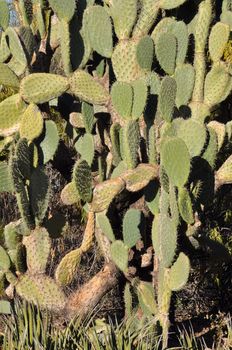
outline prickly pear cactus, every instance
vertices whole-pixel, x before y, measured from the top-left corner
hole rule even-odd
[[[184,287],[188,280],[191,258],[183,251],[183,242],[196,240],[207,206],[222,185],[232,183],[231,144],[231,121],[220,114],[220,104],[228,98],[232,91],[231,61],[228,56],[232,25],[232,9],[226,0],[222,3],[220,18],[214,13],[214,0],[201,0],[193,22],[188,24],[180,20],[179,11],[188,11],[187,0],[163,0],[59,1],[55,0],[26,2],[21,1],[16,8],[19,24],[17,28],[11,27],[7,1],[0,0],[0,138],[0,191],[12,192],[16,197],[21,217],[20,222],[7,224],[4,231],[4,246],[0,246],[0,273],[21,297],[51,309],[82,310],[77,290],[69,299],[61,288],[72,283],[78,273],[82,257],[94,245],[98,246],[107,266],[114,266],[127,280],[125,292],[126,314],[133,314],[130,290],[134,288],[138,304],[146,318],[154,316],[163,328],[163,349],[168,345],[169,313],[171,295]],[[62,145],[72,150],[73,172],[68,175],[69,181],[60,192],[63,205],[83,206],[88,218],[81,245],[73,248],[59,259],[54,279],[46,275],[51,249],[51,238],[45,224],[49,222],[50,182],[46,170],[48,164],[61,159]],[[95,275],[96,286],[95,299],[99,301],[111,278],[105,278],[100,284]],[[153,283],[139,280],[139,276],[149,273],[153,269]],[[113,212],[119,221],[116,228]],[[190,34],[194,40],[194,48],[191,44]]]

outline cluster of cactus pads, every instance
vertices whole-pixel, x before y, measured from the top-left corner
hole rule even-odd
[[[177,21],[178,13],[189,2],[185,0],[82,0],[20,0],[16,2],[19,27],[9,26],[10,17],[7,1],[0,0],[0,153],[0,191],[14,192],[22,219],[5,225],[3,241],[0,247],[0,292],[2,296],[16,293],[26,300],[57,311],[67,307],[68,299],[62,288],[70,284],[78,273],[81,257],[91,248],[95,237],[107,264],[114,264],[124,274],[127,281],[124,293],[127,314],[135,313],[139,306],[145,318],[154,317],[163,329],[164,348],[167,344],[171,295],[185,286],[190,272],[190,260],[179,243],[183,238],[195,247],[201,223],[200,218],[219,187],[232,182],[232,156],[218,164],[218,156],[231,141],[232,121],[222,122],[215,112],[218,105],[230,95],[232,88],[232,70],[230,61],[225,54],[231,37],[232,23],[232,0],[222,1],[220,21],[215,22],[215,0],[202,0],[191,22]],[[49,222],[47,210],[49,204],[50,182],[46,172],[46,163],[59,156],[58,145],[61,138],[67,140],[77,155],[70,182],[62,189],[61,199],[65,206],[81,203],[89,215],[81,246],[75,247],[60,260],[53,278],[45,275],[51,247],[51,238],[44,222]],[[69,119],[62,119],[62,136],[57,124],[51,116],[54,109],[59,112],[59,101],[67,95],[73,99]],[[119,228],[112,224],[110,212],[112,208],[124,215]],[[153,271],[146,282],[139,279],[135,266],[139,269]],[[36,64],[41,56],[48,58],[51,68]],[[153,221],[150,232],[146,221],[150,217]],[[61,65],[60,75],[51,66]],[[151,256],[145,264],[145,256]],[[138,197],[142,206],[137,204]]]

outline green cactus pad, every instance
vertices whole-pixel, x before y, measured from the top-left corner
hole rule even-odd
[[[121,117],[125,119],[130,119],[131,117],[133,98],[133,89],[131,85],[127,83],[123,82],[116,82],[112,85],[111,92],[111,97],[113,106],[116,111],[119,115]]]
[[[137,121],[132,121],[132,120],[127,122],[125,126],[121,131],[123,130],[122,137],[120,141],[120,147],[122,142],[123,151],[122,153],[122,157],[123,159],[126,163],[129,169],[132,169],[136,167],[138,160],[138,152],[140,141],[140,134],[139,125]]]
[[[107,12],[104,7],[96,5],[97,6],[90,6],[86,8],[85,13],[84,19],[86,22],[85,24],[88,32],[88,36],[90,43],[92,47],[96,52],[104,57],[110,58],[112,54],[113,48],[113,39],[112,26],[110,18]]]
[[[212,106],[217,104],[221,102],[225,99],[225,91],[229,82],[230,75],[229,77],[229,75],[223,67],[219,66],[214,66],[216,67],[212,67],[212,68],[206,76],[204,88],[204,102],[211,107]]]
[[[151,73],[147,75],[147,84],[150,88],[150,94],[155,95],[159,95],[160,91],[160,86],[161,84],[160,79],[157,73],[153,72],[151,72]]]
[[[85,135],[80,137],[76,143],[75,146],[75,148],[80,155],[81,155],[81,159],[85,160],[88,164],[90,167],[93,161],[95,152],[94,147],[94,142],[93,135],[86,133]]]
[[[143,282],[141,281],[138,286],[137,289],[138,295],[139,293],[139,298],[142,299],[143,305],[145,305],[150,314],[156,315],[158,311],[158,308],[155,299],[155,292],[153,287],[151,283],[147,282]]]
[[[64,77],[58,75],[46,73],[34,73],[22,79],[20,86],[20,95],[26,102],[30,103],[41,104],[49,101],[62,95],[69,87],[68,80]]]
[[[29,302],[40,305],[39,306],[44,309],[55,310],[63,309],[65,305],[66,299],[64,294],[54,281],[54,280],[47,276],[41,275],[36,275],[32,276],[28,274],[25,274],[20,276],[16,285],[16,291],[18,295]]]
[[[45,273],[47,263],[50,252],[51,245],[51,241],[48,233],[45,228],[39,227],[32,231],[30,235],[23,238],[23,243],[26,247],[27,265],[29,273],[33,275]]]
[[[141,237],[139,226],[141,222],[141,214],[140,210],[134,209],[132,208],[127,211],[124,217],[123,222],[123,240],[124,244],[129,248],[132,248],[137,242]]]
[[[207,135],[205,125],[194,120],[190,119],[184,120],[181,122],[177,128],[177,136],[182,139],[185,143],[188,149],[189,153],[192,158],[200,155],[204,147],[206,140]]]
[[[49,203],[50,187],[49,179],[44,170],[42,167],[36,167],[38,168],[34,169],[31,175],[30,180],[29,193],[31,204],[32,211],[38,225],[42,223],[47,210],[48,204]]]
[[[64,20],[68,22],[71,21],[72,18],[75,12],[76,4],[75,0],[69,0],[64,2],[59,0],[49,0],[49,2],[52,8],[57,15],[60,20]]]
[[[205,51],[205,47],[207,40],[209,29],[210,24],[212,19],[212,2],[209,0],[207,0],[200,3],[197,19],[196,21],[194,34],[195,40],[195,51],[198,52],[203,52]]]
[[[128,249],[121,240],[117,240],[116,241],[112,243],[110,249],[111,257],[113,261],[121,271],[126,272],[128,267],[128,253],[129,253]]]
[[[91,75],[84,71],[78,70],[69,78],[70,88],[71,92],[78,98],[90,103],[95,104],[103,105],[107,103],[109,98],[108,92],[106,90],[103,86],[94,79]]]
[[[11,54],[7,43],[5,32],[2,32],[0,40],[0,62],[2,63],[8,60]]]
[[[189,259],[184,253],[180,253],[176,261],[172,267],[171,266],[170,273],[169,286],[172,291],[178,291],[182,289],[186,284],[187,283],[190,271],[190,263]]]
[[[174,18],[170,17],[165,17],[161,19],[155,27],[151,35],[152,38],[155,44],[157,43],[158,38],[160,35],[160,34],[169,32],[172,24],[176,23],[176,20]]]
[[[39,146],[42,151],[42,164],[46,163],[53,158],[57,150],[59,142],[59,137],[57,127],[54,121],[50,120],[46,120],[48,121],[45,121],[44,135],[42,140]]]
[[[59,27],[60,37],[60,47],[62,60],[63,66],[64,71],[66,76],[69,76],[73,71],[71,60],[71,49],[70,51],[71,46],[70,29],[70,25],[67,21],[63,20],[62,19],[59,23],[60,29]]]
[[[125,181],[126,185],[126,188],[128,191],[135,192],[139,191],[147,186],[150,181],[157,177],[158,177],[158,167],[150,164],[139,164],[135,169],[124,172],[121,176],[121,178]]]
[[[88,164],[86,160],[78,160],[75,165],[74,167],[73,174],[73,180],[80,197],[83,201],[90,202],[92,198],[92,180],[91,169]]]
[[[136,51],[136,55],[138,63],[143,70],[149,71],[151,70],[154,54],[154,43],[151,37],[150,36],[146,36],[142,38],[137,45]]]
[[[187,182],[190,171],[190,155],[186,145],[182,139],[176,137],[171,138],[167,138],[162,145],[161,150],[161,161],[169,178],[173,184],[178,187],[181,187]]]
[[[57,268],[55,274],[55,278],[57,283],[62,286],[65,286],[71,283],[77,272],[81,259],[82,254],[82,250],[80,248],[73,250],[64,256]]]
[[[15,73],[12,71],[10,69],[6,64],[2,63],[0,63],[0,85],[5,85],[3,86],[15,88],[17,89],[19,86],[19,80]]]
[[[133,100],[132,117],[133,119],[137,119],[142,115],[145,108],[148,94],[148,90],[147,85],[144,79],[140,79],[133,82],[131,84],[133,88]]]
[[[159,205],[160,193],[158,183],[154,181],[153,181],[149,183],[144,190],[144,192],[146,204],[153,215],[157,215],[159,212]]]
[[[133,302],[132,298],[132,294],[130,288],[130,283],[128,282],[127,281],[124,290],[123,296],[125,311],[125,317],[127,318],[131,316],[132,314],[132,309],[133,307],[132,302]]]
[[[13,183],[12,181],[10,169],[7,163],[2,161],[0,163],[0,193],[3,192],[13,192]]]
[[[97,213],[103,211],[108,208],[110,204],[117,195],[125,188],[125,184],[124,181],[119,178],[114,178],[116,179],[111,179],[97,185],[94,189],[93,193],[93,197],[91,205],[91,211],[93,211]]]
[[[212,61],[215,63],[219,62],[223,54],[226,47],[227,41],[228,43],[230,33],[230,29],[229,25],[219,22],[217,22],[212,28],[210,33],[209,40],[209,51]]]
[[[161,33],[158,38],[156,43],[155,50],[156,56],[162,69],[169,75],[173,75],[176,66],[177,46],[177,40],[175,36],[173,34],[169,33]]]
[[[16,147],[15,154],[15,158],[14,156],[15,161],[14,166],[11,164],[13,176],[14,181],[18,180],[14,178],[18,175],[18,179],[26,179],[29,180],[31,176],[31,167],[32,163],[31,152],[30,153],[31,148],[28,147],[28,144],[26,139],[19,139],[19,140]]]
[[[113,1],[110,5],[110,13],[113,20],[114,25],[114,29],[118,39],[128,39],[131,33],[133,27],[136,20],[137,14],[137,0],[126,0],[128,1],[120,0],[116,0],[118,1]]]
[[[19,4],[18,2],[19,7],[22,17],[24,26],[29,26],[31,23],[33,19],[33,7],[32,0],[19,0]]]
[[[10,259],[7,253],[3,247],[1,245],[0,247],[0,271],[7,272],[9,270],[11,263],[10,264]]]
[[[177,40],[177,51],[176,62],[177,66],[183,64],[184,64],[186,57],[188,49],[189,38],[188,37],[188,29],[186,24],[182,21],[177,21],[179,22],[175,22],[170,25],[170,32],[175,35],[175,36]]]
[[[0,27],[2,27],[4,31],[5,30],[6,30],[9,25],[10,17],[9,9],[8,5],[9,6],[5,0],[0,0]]]
[[[130,83],[132,81],[142,78],[145,74],[143,69],[139,66],[136,55],[137,41],[131,40],[125,41],[120,41],[115,48],[112,55],[112,62],[114,73],[118,81]]]
[[[111,242],[113,242],[115,241],[115,237],[109,220],[105,213],[98,213],[96,216],[97,223],[100,228],[102,231]]]
[[[33,141],[35,138],[39,137],[43,130],[43,118],[42,114],[39,109],[35,104],[30,104],[23,114],[20,124],[19,133],[20,131],[20,136],[21,138],[25,138],[29,141]]]
[[[21,222],[17,221],[15,222],[11,222],[4,227],[4,239],[5,245],[9,251],[10,250],[16,249],[16,248],[18,244],[22,239],[22,236],[19,234],[20,230],[19,225],[20,227]]]
[[[159,261],[162,267],[168,267],[171,265],[174,258],[177,246],[177,231],[175,223],[171,220],[168,216],[159,214],[154,217],[152,228],[152,240],[153,246],[155,253],[159,259]]]
[[[178,190],[178,205],[180,214],[184,221],[188,223],[189,224],[193,224],[194,222],[194,220],[193,211],[191,198],[189,192],[186,188],[182,188]]]
[[[92,105],[85,102],[83,102],[82,105],[82,114],[83,118],[84,126],[86,130],[86,132],[91,134],[92,132],[93,127],[94,123],[94,109]]]
[[[18,130],[19,124],[21,120],[22,116],[23,113],[26,107],[26,105],[20,98],[19,94],[15,94],[7,98],[0,103],[0,135],[8,136]]]
[[[22,45],[19,37],[17,33],[14,28],[10,27],[8,27],[5,33],[9,41],[9,46],[12,56],[22,65],[22,69],[25,70],[27,66],[27,60],[25,52]]]
[[[154,125],[152,125],[149,130],[148,139],[148,149],[149,163],[155,165],[157,164],[157,156],[156,139],[156,131]]]
[[[162,9],[169,10],[173,9],[180,6],[181,5],[187,1],[185,0],[161,0],[160,6]]]
[[[172,78],[167,76],[162,80],[161,84],[158,105],[159,111],[162,117],[166,122],[170,122],[172,120],[173,112],[174,112],[175,102],[177,89],[176,80]]]
[[[79,202],[80,201],[80,197],[78,192],[77,190],[74,182],[70,182],[64,187],[61,193],[61,198],[62,202],[66,205],[72,205]]]
[[[138,38],[136,37],[141,37],[148,34],[156,19],[158,15],[160,7],[160,3],[156,1],[150,0],[144,0],[141,2],[137,4],[140,5],[141,9],[139,13],[139,17],[133,31],[133,37]]]
[[[202,158],[206,160],[208,162],[212,169],[214,169],[217,156],[218,152],[218,146],[217,135],[213,128],[209,127],[208,128],[208,143],[206,148],[202,156]]]
[[[121,161],[120,147],[119,140],[119,135],[121,127],[119,123],[114,123],[111,125],[110,132],[110,136],[112,145],[113,163],[116,167]]]
[[[177,86],[176,100],[176,104],[178,108],[183,105],[187,105],[189,101],[191,98],[194,86],[195,80],[195,71],[194,67],[190,64],[184,64],[177,67],[175,73],[175,79]]]
[[[125,173],[128,169],[126,163],[124,161],[120,161],[116,167],[114,169],[111,176],[112,179],[116,178],[120,176]]]

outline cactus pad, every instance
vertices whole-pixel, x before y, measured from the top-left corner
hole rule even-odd
[[[26,77],[21,81],[20,88],[20,95],[26,102],[30,103],[41,104],[49,101],[62,95],[69,87],[68,80],[64,77],[58,75],[46,73],[34,73]]]
[[[99,212],[103,211],[108,208],[110,204],[117,195],[125,188],[125,184],[124,181],[119,178],[114,178],[116,179],[111,179],[97,185],[94,190],[93,193],[93,197],[91,205],[91,210],[95,212]]]
[[[190,157],[189,152],[186,145],[185,145],[184,141],[179,138],[175,137],[166,139],[161,148],[161,160],[169,178],[175,186],[181,187],[187,182],[190,171]]]
[[[130,248],[132,248],[141,237],[139,226],[141,221],[141,213],[139,210],[135,209],[132,208],[127,211],[124,217],[123,222],[123,241],[126,246]]]
[[[111,253],[111,257],[114,262],[121,271],[126,272],[128,267],[128,248],[124,245],[122,241],[118,240],[115,240],[111,245],[110,251]]]
[[[158,36],[157,41],[155,48],[156,56],[162,69],[169,75],[173,75],[176,65],[177,45],[177,40],[175,36],[173,34],[169,33],[163,33]]]
[[[98,213],[96,216],[97,223],[100,228],[102,231],[111,242],[113,242],[115,241],[115,237],[109,220],[105,213]]]
[[[52,8],[55,12],[60,20],[62,19],[66,21],[67,22],[71,21],[72,18],[75,12],[75,9],[76,5],[75,0],[69,0],[65,2],[58,0],[49,0],[49,2]]]
[[[19,80],[15,73],[5,64],[4,63],[0,63],[0,85],[5,85],[3,86],[15,88],[17,89],[19,86]]]
[[[91,75],[84,71],[78,70],[77,71],[73,73],[69,80],[71,92],[78,98],[90,103],[95,104],[103,105],[107,103],[109,98],[108,92],[106,91],[102,85],[95,80],[94,79]]]
[[[90,202],[92,198],[92,182],[91,169],[88,164],[85,160],[78,160],[75,165],[73,172],[73,180],[75,184],[77,190],[80,197],[83,201]]]
[[[176,261],[170,270],[170,275],[169,286],[172,291],[178,291],[182,289],[185,285],[187,283],[190,271],[190,263],[189,259],[184,253],[180,253]]]
[[[23,243],[26,247],[27,257],[27,264],[28,270],[31,275],[37,274],[41,274],[45,272],[46,267],[50,251],[51,243],[48,232],[47,232],[45,228],[36,228],[36,229],[32,231],[30,235],[23,238]]]
[[[104,57],[111,57],[113,49],[113,39],[112,26],[110,18],[106,10],[101,6],[95,5],[97,6],[91,6],[87,7],[85,11],[84,20],[86,21],[85,25],[88,32],[88,36],[90,44],[95,51]]]
[[[125,181],[126,185],[126,188],[128,191],[135,192],[140,190],[147,186],[149,182],[158,176],[158,167],[150,164],[139,164],[135,169],[124,172],[121,176],[121,178]]]
[[[76,273],[80,263],[82,254],[82,250],[79,248],[74,250],[73,250],[64,256],[57,268],[55,274],[55,278],[58,284],[62,286],[64,286],[70,284],[75,276]]]
[[[159,110],[162,117],[165,121],[170,122],[172,119],[173,114],[175,105],[176,94],[177,88],[176,82],[173,78],[166,76],[163,80],[161,84],[159,98]]]
[[[3,134],[1,135],[7,136],[13,133],[17,130],[18,130],[19,124],[26,106],[25,104],[20,98],[19,94],[15,94],[7,98],[0,103],[0,135]]]
[[[230,28],[229,25],[219,22],[218,22],[212,27],[211,32],[209,38],[209,51],[211,58],[214,63],[216,63],[220,60],[223,55],[227,43],[229,39],[230,32]]]
[[[42,114],[39,109],[35,104],[30,104],[23,114],[20,124],[20,130],[19,128],[21,138],[26,138],[27,140],[32,141],[36,138],[39,137],[42,132],[43,128],[43,118]]]
[[[61,193],[61,198],[62,202],[66,205],[72,205],[79,202],[80,200],[79,194],[77,190],[74,182],[70,182],[64,187]]]
[[[180,188],[178,192],[178,205],[180,214],[184,221],[188,223],[189,224],[193,224],[194,222],[193,210],[192,205],[191,198],[189,193],[187,189],[183,188]]]
[[[133,90],[131,85],[127,83],[123,82],[116,82],[112,85],[111,92],[111,97],[113,106],[118,114],[122,117],[126,119],[130,119],[131,117],[133,98]]]
[[[11,263],[10,264],[10,259],[7,253],[3,247],[1,245],[0,247],[0,271],[7,272],[9,270]]]
[[[16,291],[20,297],[21,297],[32,303],[37,304],[42,308],[56,310],[63,309],[65,305],[66,299],[64,294],[54,281],[54,280],[49,277],[42,275],[36,275],[32,276],[28,274],[25,274],[20,276],[16,285]]]

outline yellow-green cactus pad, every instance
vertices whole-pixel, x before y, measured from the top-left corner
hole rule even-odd
[[[26,247],[27,265],[29,273],[33,275],[36,274],[40,274],[45,273],[45,271],[50,251],[51,245],[51,241],[49,237],[49,235],[46,229],[38,227],[34,230],[33,230],[29,236],[25,236],[23,239],[23,243]]]
[[[69,80],[71,93],[72,93],[78,98],[87,102],[95,104],[103,105],[107,103],[109,98],[109,95],[105,88],[98,82],[89,74],[85,71],[77,70],[77,71],[73,73]]]
[[[58,284],[62,286],[64,286],[70,284],[75,276],[76,273],[80,263],[82,254],[82,250],[79,248],[74,250],[73,250],[64,256],[57,268],[55,274],[55,278]]]
[[[7,98],[0,103],[0,135],[8,136],[18,130],[20,121],[21,121],[22,117],[22,115],[26,107],[26,105],[21,99],[19,94],[15,94]]]
[[[122,179],[118,178],[114,179],[111,179],[97,185],[94,190],[93,193],[93,197],[91,205],[91,211],[98,212],[104,211],[104,210],[108,208],[113,199],[125,188],[125,183]]]
[[[154,179],[158,176],[158,167],[154,165],[148,164],[139,164],[135,169],[124,172],[121,176],[121,178],[125,181],[127,190],[132,192],[136,192],[142,189],[147,186],[150,181]]]
[[[34,73],[26,77],[21,81],[20,88],[20,95],[26,102],[30,103],[41,104],[49,101],[60,96],[67,90],[68,90],[69,86],[68,80],[64,77],[58,75],[46,73]]]
[[[30,141],[32,141],[36,138],[39,137],[43,130],[43,118],[42,114],[36,104],[30,104],[26,110],[23,114],[20,124],[19,133],[20,131],[20,136],[21,138],[25,138]]]
[[[16,285],[16,291],[18,295],[27,301],[32,303],[37,304],[42,308],[56,310],[63,309],[65,305],[66,298],[63,292],[59,287],[54,281],[53,279],[47,276],[43,275],[36,275],[32,276],[28,274],[25,274],[20,276]]]
[[[10,69],[6,64],[2,63],[0,63],[0,85],[5,85],[3,86],[15,88],[17,89],[19,86],[19,80],[15,73],[12,71]]]

